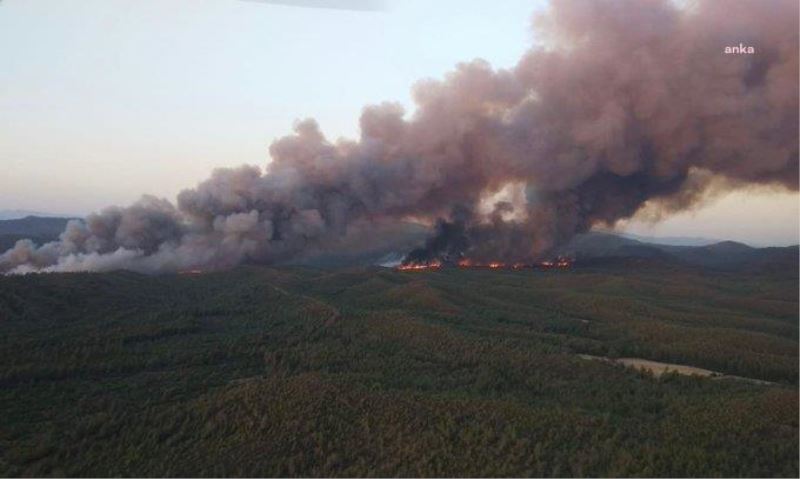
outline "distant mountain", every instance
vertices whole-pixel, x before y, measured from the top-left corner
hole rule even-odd
[[[12,234],[42,236],[58,236],[64,229],[67,223],[72,218],[27,216],[23,218],[0,221],[0,234]]]
[[[0,210],[0,221],[5,220],[21,219],[30,216],[50,218],[74,218],[79,216],[77,215],[71,215],[52,213],[41,212],[29,210],[16,210],[8,209],[6,210]]]
[[[623,236],[606,233],[592,232],[577,236],[559,251],[563,254],[573,256],[579,260],[593,260],[601,258],[650,258],[721,270],[741,270],[752,271],[769,269],[773,271],[780,270],[796,275],[800,248],[797,246],[757,248],[733,241],[724,241],[702,246],[681,246],[647,243]]]
[[[691,237],[675,236],[659,237],[638,235],[636,234],[624,232],[625,233],[612,233],[623,237],[633,239],[645,243],[678,246],[705,246],[720,242],[720,240],[716,239],[700,237]]]
[[[0,252],[3,252],[14,246],[17,241],[21,239],[30,239],[40,245],[57,239],[64,230],[68,221],[73,218],[57,217],[49,217],[27,216],[23,218],[0,220]]]

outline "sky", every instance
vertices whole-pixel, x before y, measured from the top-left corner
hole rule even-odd
[[[269,160],[267,149],[271,141],[290,132],[295,121],[314,116],[329,139],[358,136],[358,117],[364,105],[398,100],[411,112],[410,88],[421,78],[439,78],[459,62],[483,57],[496,67],[511,67],[536,38],[529,25],[532,12],[543,7],[542,1],[504,0],[501,8],[486,0],[333,0],[337,4],[386,6],[382,9],[353,10],[291,7],[278,2],[231,0],[0,0],[0,209],[23,209],[83,215],[110,205],[128,205],[144,193],[174,199],[178,192],[205,179],[213,168],[249,164],[265,165]],[[656,224],[636,219],[625,226],[632,233],[660,236],[696,236],[744,241],[755,245],[798,243],[798,195],[757,188],[723,195],[693,211],[681,213]],[[321,0],[303,0],[296,3],[319,4]]]

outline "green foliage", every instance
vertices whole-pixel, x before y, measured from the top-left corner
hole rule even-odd
[[[459,270],[406,273],[377,269],[327,271],[310,269],[245,267],[222,273],[149,277],[130,273],[38,275],[0,279],[0,476],[155,476],[798,476],[798,365],[797,278],[756,274],[748,276],[655,266],[648,269],[581,268],[555,272]],[[667,374],[659,377],[606,362],[582,359],[578,354],[641,358],[684,364],[776,383],[772,385]]]

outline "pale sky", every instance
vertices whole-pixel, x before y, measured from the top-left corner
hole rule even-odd
[[[290,132],[294,120],[314,116],[330,139],[356,136],[358,119],[362,106],[388,100],[402,102],[411,110],[409,89],[419,78],[440,77],[457,62],[482,57],[497,67],[511,67],[534,40],[528,20],[541,1],[503,0],[501,8],[487,0],[384,0],[386,11],[357,11],[305,8],[242,0],[5,0],[0,2],[0,209],[24,209],[82,215],[112,204],[127,205],[145,193],[173,199],[178,192],[206,178],[214,167],[247,164],[265,165],[269,161],[267,147],[272,140]],[[681,214],[653,227],[635,221],[630,231],[661,236],[701,236],[765,244],[798,243],[798,194],[750,191],[727,195],[697,211]]]

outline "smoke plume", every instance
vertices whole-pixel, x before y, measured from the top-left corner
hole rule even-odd
[[[126,208],[110,208],[69,224],[59,240],[38,247],[25,239],[0,256],[0,272],[61,271],[127,269],[146,272],[225,268],[245,261],[276,263],[318,251],[355,234],[370,235],[374,226],[413,220],[435,225],[434,236],[418,254],[420,259],[443,254],[521,260],[541,258],[578,232],[632,216],[646,204],[667,213],[692,207],[712,182],[720,179],[727,185],[770,184],[798,190],[798,5],[796,0],[706,0],[679,5],[667,0],[558,0],[533,20],[539,42],[512,69],[496,70],[481,59],[459,65],[441,81],[425,80],[413,87],[416,110],[409,115],[396,103],[367,106],[360,117],[360,139],[328,142],[313,119],[296,123],[294,133],[275,141],[270,148],[272,161],[264,171],[254,166],[215,170],[208,180],[179,194],[176,204],[148,196]],[[726,46],[754,46],[754,54],[725,54]]]

